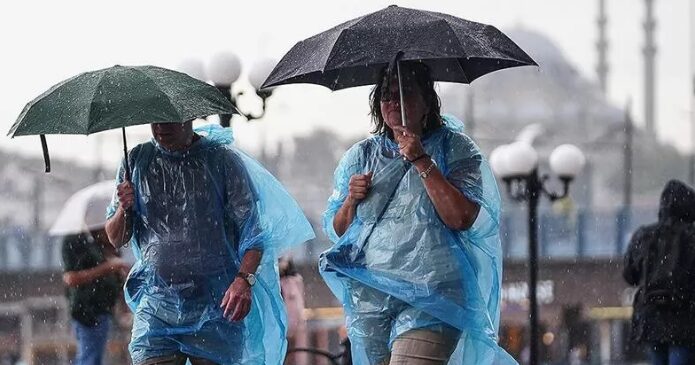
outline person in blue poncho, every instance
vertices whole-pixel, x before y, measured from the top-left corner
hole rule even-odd
[[[371,94],[371,116],[375,124],[374,135],[352,146],[344,155],[335,172],[335,187],[324,216],[324,229],[335,244],[320,256],[320,270],[326,282],[344,306],[348,335],[351,341],[353,364],[457,364],[516,363],[513,359],[497,345],[502,258],[498,231],[500,200],[494,176],[476,145],[462,131],[462,124],[453,118],[440,115],[440,102],[427,67],[420,62],[402,63],[406,127],[402,126],[398,78],[385,70]]]
[[[132,179],[125,179],[125,162],[119,171],[117,191],[108,212],[106,229],[110,240],[117,247],[131,242],[137,260],[128,277],[125,287],[126,299],[134,313],[130,354],[135,365],[167,364],[184,364],[188,359],[193,364],[281,364],[286,350],[286,317],[280,291],[276,262],[280,253],[290,245],[313,238],[311,227],[296,203],[275,179],[254,160],[232,147],[231,130],[210,126],[194,130],[191,122],[152,124],[153,140],[134,147],[128,156]]]

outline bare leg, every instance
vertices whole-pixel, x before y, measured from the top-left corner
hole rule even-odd
[[[458,342],[457,338],[433,331],[421,329],[407,331],[395,339],[392,346],[391,357],[389,365],[446,365]]]

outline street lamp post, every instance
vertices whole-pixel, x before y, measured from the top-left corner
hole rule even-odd
[[[230,100],[236,108],[236,97],[232,95],[231,87],[238,79],[241,73],[241,63],[237,56],[232,53],[220,53],[213,56],[210,61],[206,70],[207,75],[217,89]],[[229,127],[231,120],[231,114],[220,114],[220,124],[224,127]]]
[[[238,98],[245,93],[241,90],[235,94],[232,91],[232,85],[237,82],[241,74],[242,66],[238,57],[232,53],[218,53],[210,59],[206,68],[200,61],[194,60],[187,60],[181,63],[180,69],[189,75],[204,81],[210,80],[213,84],[233,105],[248,121],[262,118],[265,114],[267,99],[272,95],[273,89],[259,89],[276,64],[275,60],[269,59],[262,59],[253,65],[249,73],[249,81],[257,96],[261,99],[262,105],[261,113],[257,115],[250,113],[243,113],[238,106]],[[229,127],[231,122],[232,115],[228,114],[219,115],[220,119],[220,124],[224,127]]]
[[[490,156],[490,163],[494,171],[504,182],[511,198],[517,201],[527,203],[528,213],[528,261],[529,271],[528,288],[530,332],[529,357],[529,365],[535,365],[539,364],[538,357],[539,323],[537,295],[538,269],[538,206],[541,196],[545,195],[552,201],[566,197],[569,192],[570,183],[583,166],[585,162],[584,154],[576,147],[568,144],[559,146],[551,153],[550,160],[551,169],[557,174],[563,185],[561,193],[550,191],[545,184],[549,177],[538,173],[538,154],[528,142],[515,142],[509,145],[503,145],[495,149]]]

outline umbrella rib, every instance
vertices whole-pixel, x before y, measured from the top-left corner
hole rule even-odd
[[[325,61],[323,69],[322,67],[322,72],[326,72],[326,67],[334,56],[334,50],[337,48],[335,47],[344,35],[346,31],[350,30],[349,28],[357,25],[363,21],[367,18],[373,14],[367,14],[367,15],[360,17],[356,19],[350,24],[345,26],[340,32],[333,43],[333,46],[331,47],[331,51]],[[345,24],[349,22],[343,23]]]
[[[20,121],[24,118],[26,114],[31,108],[34,105],[40,101],[44,98],[54,93],[58,89],[69,82],[83,75],[85,73],[81,73],[62,81],[58,84],[54,85],[49,89],[28,103],[27,103],[17,119],[10,129],[7,135],[14,139],[16,131],[21,125]]]
[[[322,74],[326,71],[327,67],[334,55],[334,51],[338,48],[336,47],[335,47],[339,40],[343,37],[344,33],[347,29],[342,29],[338,35],[333,43],[333,46],[331,47],[331,51],[326,58],[326,60],[321,70]]]
[[[99,80],[95,86],[94,91],[90,100],[90,103],[87,118],[87,120],[90,124],[92,119],[91,120],[92,111],[94,107],[94,98],[96,95],[104,79],[106,74],[109,71],[105,71],[99,76]],[[90,125],[87,126],[86,134],[90,134]]]
[[[462,57],[457,57],[456,59],[456,63],[462,72],[460,73],[464,76],[466,84],[471,82],[461,61]],[[458,45],[461,50],[465,51],[465,47],[461,44],[461,39],[457,36],[455,36],[456,41]],[[445,19],[442,19],[453,34],[456,35],[456,31],[452,28],[450,23]],[[465,59],[467,60],[470,58],[466,54]]]
[[[183,121],[182,118],[181,112],[171,101],[171,99],[169,95],[161,89],[158,90],[167,97],[167,101],[172,108],[177,113],[179,121]],[[155,85],[159,87],[159,84],[152,78],[144,72],[142,70],[134,68],[130,68],[143,75],[144,77]]]

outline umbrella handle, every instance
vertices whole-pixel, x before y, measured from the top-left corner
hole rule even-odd
[[[133,212],[132,208],[127,208],[129,209],[124,210],[124,224],[123,235],[121,238],[121,242],[125,241],[125,236],[129,234],[130,233],[131,235],[133,231],[129,232],[129,226],[132,231],[132,212]],[[126,243],[123,243],[122,247],[127,248],[129,245],[129,241],[124,242]]]
[[[50,157],[49,155],[46,138],[44,134],[41,134],[40,137],[43,152],[43,156],[45,164],[45,173],[50,173],[51,169]]]

